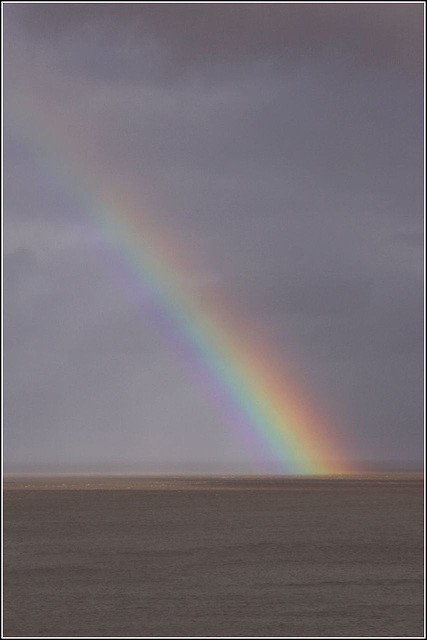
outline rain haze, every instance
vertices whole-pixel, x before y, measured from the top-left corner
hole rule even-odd
[[[5,4],[4,9],[4,459],[6,472],[267,472],[275,466],[267,454],[247,447],[153,315],[153,304],[143,278],[123,260],[123,250],[108,237],[72,167],[62,160],[62,152],[72,143],[95,193],[99,176],[111,176],[141,209],[141,218],[186,255],[186,284],[200,301],[214,291],[234,309],[242,324],[265,335],[288,374],[320,416],[330,416],[350,463],[368,468],[414,469],[423,464],[423,4],[198,4]],[[40,133],[45,121],[52,121],[52,134]]]

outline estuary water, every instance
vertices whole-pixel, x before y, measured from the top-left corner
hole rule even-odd
[[[423,481],[421,475],[397,474],[374,474],[344,478],[210,477],[142,478],[134,477],[22,478],[5,481],[4,506],[4,636],[210,637],[387,636],[423,636]]]

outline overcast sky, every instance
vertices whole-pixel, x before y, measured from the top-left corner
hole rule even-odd
[[[357,462],[411,465],[423,461],[423,4],[178,5],[4,4],[4,160],[4,340],[4,400],[5,470],[268,471],[268,459],[257,460],[223,419],[146,310],[149,305],[120,264],[120,257],[92,220],[79,185],[58,166],[58,159],[37,129],[32,113],[59,114],[64,132],[53,133],[59,147],[75,139],[97,168],[96,172],[124,178],[150,218],[192,256],[192,287],[215,287],[240,310],[242,320],[262,328],[294,374],[335,419]]]

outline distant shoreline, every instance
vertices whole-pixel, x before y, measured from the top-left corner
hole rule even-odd
[[[229,475],[225,474],[209,475],[158,475],[72,474],[53,475],[41,474],[6,474],[3,479],[4,491],[13,490],[163,490],[169,491],[182,490],[299,490],[311,486],[314,490],[316,485],[328,485],[333,489],[350,488],[361,483],[365,484],[392,483],[417,484],[424,481],[424,472],[367,472],[362,473],[327,475]]]

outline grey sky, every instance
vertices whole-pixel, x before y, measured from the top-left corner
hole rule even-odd
[[[416,464],[422,460],[423,362],[423,4],[323,4],[309,5],[194,5],[4,4],[5,137],[4,142],[5,470],[33,469],[218,470],[260,470],[266,467],[246,450],[152,321],[144,291],[136,291],[118,257],[91,220],[72,178],[64,175],[18,114],[17,95],[26,107],[61,113],[105,172],[124,177],[155,222],[188,251],[197,270],[192,277],[201,297],[205,287],[215,286],[241,310],[241,317],[263,327],[280,354],[292,353],[292,369],[335,418],[357,461]]]

